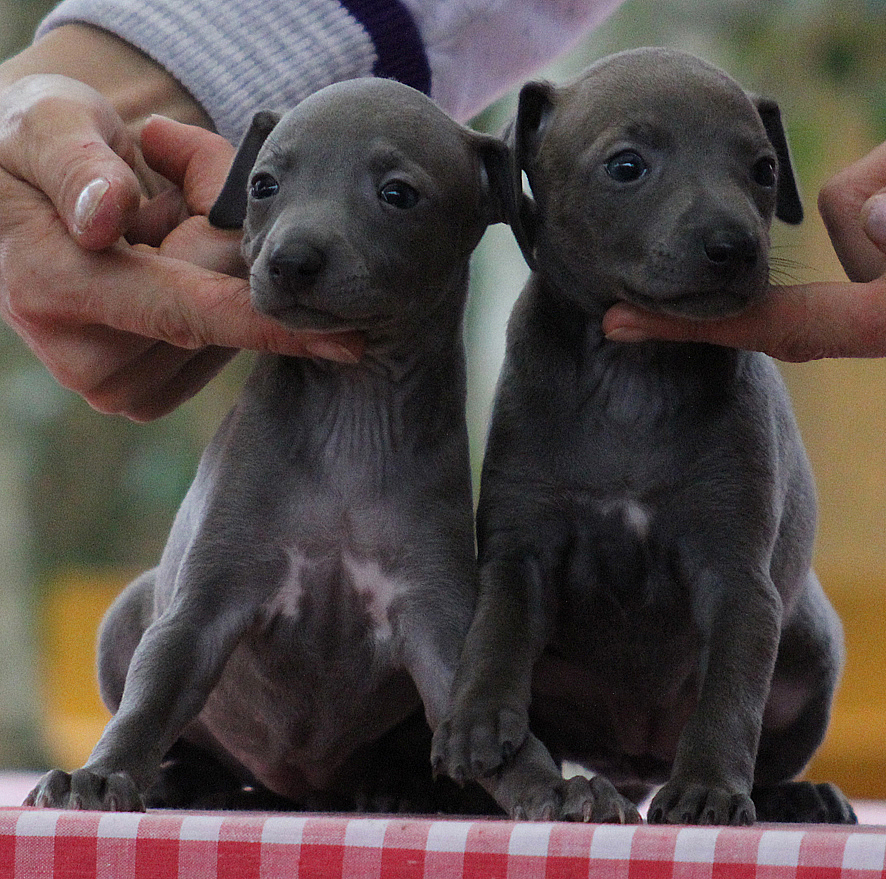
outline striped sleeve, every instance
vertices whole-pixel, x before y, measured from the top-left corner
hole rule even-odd
[[[622,0],[63,0],[39,27],[38,37],[50,29],[68,23],[85,23],[107,30],[143,51],[170,72],[204,108],[221,134],[237,142],[257,109],[286,110],[309,94],[335,81],[370,75],[393,77],[431,95],[447,112],[463,122],[532,71],[567,48]]]

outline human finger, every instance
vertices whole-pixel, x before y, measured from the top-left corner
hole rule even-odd
[[[70,233],[81,246],[90,249],[101,249],[110,245],[120,237],[137,213],[141,197],[141,183],[134,170],[137,159],[136,145],[123,122],[109,102],[88,86],[65,77],[50,75],[27,76],[5,90],[0,97],[0,166],[11,175],[29,184],[47,196]]]
[[[172,188],[140,209],[140,216],[126,238],[158,246],[163,255],[193,262],[216,271],[243,277],[246,271],[239,252],[240,232],[215,229],[204,218],[209,212],[226,178],[235,150],[224,138],[207,130],[161,117],[151,117],[141,131],[141,144],[146,164],[172,184]],[[146,230],[164,228],[161,242]]]
[[[836,252],[849,278],[854,281],[863,282],[871,281],[881,276],[886,268],[886,142],[828,180],[819,193],[818,207]]]
[[[129,242],[158,246],[181,223],[194,213],[207,216],[226,178],[235,149],[221,136],[199,127],[188,125],[160,116],[153,116],[146,121],[140,133],[140,144],[145,164],[173,185],[158,196],[142,202],[138,215],[130,225],[126,237]],[[231,236],[227,236],[229,241],[236,240]]]
[[[167,414],[201,390],[236,354],[236,350],[210,346],[198,351],[189,351],[161,342],[157,342],[138,357],[122,365],[82,396],[97,410],[107,414],[122,414],[135,421],[146,422]]]
[[[64,297],[51,288],[27,289],[28,265],[18,265],[15,272],[6,272],[7,308],[15,321],[33,326],[46,325],[51,332],[53,325],[83,326],[98,325],[194,350],[211,345],[297,355],[330,353],[329,335],[315,332],[295,333],[282,325],[258,314],[251,306],[248,282],[180,259],[170,258],[154,251],[119,244],[99,254],[86,251],[61,253],[54,268],[67,283]],[[335,336],[346,340],[338,358],[353,360],[359,355],[346,353],[352,335],[345,333]]]
[[[213,205],[226,178],[236,150],[226,139],[216,133],[160,116],[152,116],[145,122],[140,135],[141,150],[147,164],[180,189],[185,195],[188,208],[192,213],[207,215]]]
[[[604,316],[603,328],[608,340],[626,343],[637,343],[654,339],[668,341],[709,343],[764,352],[783,361],[800,362],[833,357],[878,357],[886,355],[886,279],[879,278],[866,283],[823,282],[773,288],[765,299],[736,317],[708,320],[694,320],[653,313],[622,303],[615,304]]]

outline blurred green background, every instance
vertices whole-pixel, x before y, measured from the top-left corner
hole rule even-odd
[[[92,648],[97,615],[133,574],[156,563],[176,508],[192,477],[199,454],[237,392],[250,360],[243,354],[198,397],[160,421],[145,426],[95,413],[77,396],[60,388],[12,332],[0,325],[0,567],[5,575],[0,597],[0,767],[42,767],[49,763],[73,766],[85,757],[105,719],[94,691]],[[787,124],[809,219],[800,229],[777,229],[778,280],[813,281],[843,277],[815,210],[815,194],[828,177],[886,138],[886,0],[628,0],[612,18],[541,75],[560,81],[603,54],[639,45],[670,45],[690,50],[727,69],[749,89],[778,98]],[[886,797],[886,645],[882,642],[886,621],[886,361],[827,361],[784,367],[816,474],[821,506],[817,564],[822,580],[845,620],[848,649],[847,669],[828,741],[810,774],[839,782],[852,797]],[[504,323],[527,272],[506,229],[493,228],[476,253],[466,333],[470,368],[470,415],[474,460],[480,462],[491,396],[500,363]],[[0,0],[0,58],[27,45],[40,18],[53,4],[44,0]],[[515,106],[511,94],[476,119],[475,126],[497,132]]]

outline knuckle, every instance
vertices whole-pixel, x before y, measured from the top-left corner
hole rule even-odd
[[[163,307],[152,315],[150,322],[151,326],[146,333],[147,336],[164,341],[178,348],[196,350],[205,347],[207,343],[200,328],[178,311],[171,308]]]
[[[120,372],[116,372],[99,382],[77,391],[91,407],[102,414],[123,416],[133,421],[144,423],[151,421],[168,413],[182,401],[182,395],[177,392],[176,388],[163,381],[155,381],[152,375],[141,372],[132,373],[124,369]]]
[[[84,184],[97,176],[121,173],[108,164],[113,150],[123,162],[131,165],[135,157],[135,144],[113,106],[94,90],[82,83],[57,77],[38,75],[22,79],[0,99],[0,165],[15,177],[27,181],[51,195],[54,201],[62,206],[66,217]]]
[[[16,278],[5,273],[2,265],[0,265],[0,313],[6,321],[15,329],[23,329],[39,322],[40,315],[30,291],[25,285],[17,282]]]
[[[145,336],[165,341],[176,347],[189,350],[197,350],[219,343],[218,332],[223,327],[226,334],[230,335],[236,319],[230,298],[222,281],[216,287],[211,281],[205,281],[199,290],[191,290],[187,300],[171,297],[158,301],[146,315],[142,331]]]

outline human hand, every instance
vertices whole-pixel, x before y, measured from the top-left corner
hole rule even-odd
[[[739,315],[726,319],[698,321],[653,314],[623,303],[615,304],[604,317],[603,330],[612,341],[637,342],[649,339],[703,342],[763,351],[781,360],[798,362],[831,357],[877,357],[886,355],[886,144],[882,145],[829,180],[819,195],[819,209],[835,249],[851,282],[828,282],[772,287],[765,298]]]
[[[5,206],[0,221],[0,312],[62,384],[78,392],[96,409],[146,421],[166,413],[201,389],[238,348],[356,361],[362,348],[357,337],[295,334],[259,315],[250,307],[248,284],[231,273],[239,271],[238,236],[210,228],[204,216],[223,182],[234,150],[223,139],[207,131],[161,119],[150,119],[142,133],[142,150],[113,106],[98,91],[67,77],[38,75],[20,80],[0,96],[0,200]]]

